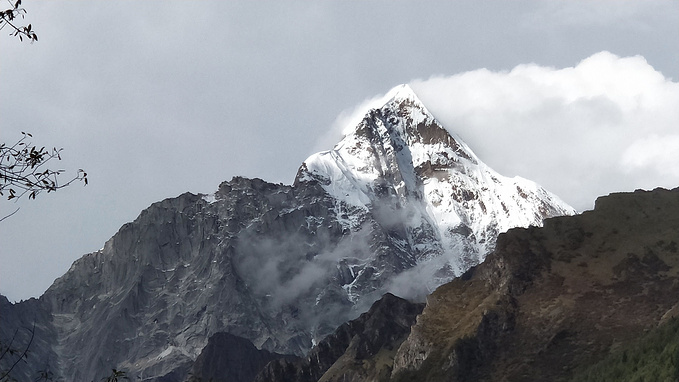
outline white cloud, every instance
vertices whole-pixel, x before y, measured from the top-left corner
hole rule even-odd
[[[632,190],[636,188],[679,187],[679,157],[676,144],[676,127],[679,123],[679,84],[666,78],[639,56],[621,58],[608,52],[600,52],[585,59],[573,67],[559,69],[532,64],[520,65],[509,71],[495,72],[484,69],[467,72],[452,76],[413,81],[411,85],[433,114],[448,128],[462,137],[487,164],[506,175],[519,175],[536,181],[557,194],[580,210],[589,209],[597,196],[616,191]]]
[[[663,136],[653,135],[636,141],[625,150],[622,157],[622,164],[625,168],[628,174],[643,173],[657,174],[676,179],[679,178],[679,134],[670,134]]]

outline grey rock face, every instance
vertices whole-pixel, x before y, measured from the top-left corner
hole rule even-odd
[[[463,143],[446,132],[411,93],[393,97],[383,108],[369,112],[361,123],[334,150],[313,156],[303,163],[292,186],[238,177],[223,183],[212,196],[185,194],[153,204],[115,234],[100,251],[83,256],[37,300],[6,307],[0,316],[4,336],[22,324],[29,310],[35,317],[41,344],[32,350],[57,375],[68,381],[98,380],[112,368],[124,370],[135,380],[180,380],[186,377],[191,366],[214,333],[225,332],[247,339],[260,349],[303,356],[311,347],[344,322],[357,317],[386,292],[423,294],[480,261],[493,246],[495,233],[516,225],[541,224],[541,218],[573,212],[559,200],[528,180],[505,180],[482,164]],[[29,363],[14,376],[20,380],[32,380],[43,365]]]
[[[37,372],[41,370],[50,370],[59,364],[59,358],[52,347],[56,340],[55,330],[51,323],[49,312],[41,306],[41,302],[33,298],[18,304],[11,304],[6,297],[0,295],[0,380],[7,380],[3,377],[13,377],[19,380],[33,381]]]

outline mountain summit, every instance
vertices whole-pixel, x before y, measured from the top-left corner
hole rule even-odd
[[[545,217],[574,214],[574,209],[533,182],[518,177],[508,178],[500,175],[484,164],[458,136],[447,131],[426,108],[408,85],[399,85],[386,94],[384,106],[369,111],[360,123],[331,150],[312,155],[302,165],[295,181],[296,185],[306,182],[318,182],[335,201],[335,208],[345,229],[354,230],[360,227],[364,214],[372,214],[381,226],[397,225],[400,230],[390,232],[399,242],[399,248],[407,252],[418,265],[416,269],[429,291],[482,261],[487,253],[493,249],[498,234],[514,227],[540,226]],[[345,210],[351,211],[352,220],[341,218]]]
[[[23,364],[13,372],[17,380],[33,380],[38,370],[49,370],[64,380],[81,381],[99,379],[114,367],[144,381],[179,381],[185,379],[193,363],[214,333],[225,332],[247,339],[258,348],[273,352],[301,355],[344,322],[364,312],[387,291],[408,298],[421,297],[483,260],[494,247],[497,234],[515,226],[542,225],[542,218],[573,213],[573,209],[534,183],[520,178],[505,178],[484,165],[465,143],[441,126],[406,84],[391,90],[380,107],[373,109],[331,150],[313,155],[302,164],[292,186],[238,177],[221,184],[213,196],[186,194],[151,205],[132,223],[125,224],[99,251],[83,256],[38,299],[11,305],[1,298],[0,334],[4,340],[32,316],[36,322],[32,353],[39,362]]]

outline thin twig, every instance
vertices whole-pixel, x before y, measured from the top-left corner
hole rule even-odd
[[[4,216],[5,217],[0,218],[0,222],[1,222],[17,213],[19,211],[20,207],[17,207],[16,210],[8,215]]]
[[[2,380],[9,375],[9,374],[15,367],[19,362],[27,356],[28,350],[34,338],[35,332],[35,323],[34,321],[33,326],[33,327],[31,331],[31,337],[22,354],[14,363],[9,370],[8,370],[1,376],[0,377],[0,381]]]

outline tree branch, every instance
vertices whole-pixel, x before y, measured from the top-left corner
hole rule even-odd
[[[20,207],[17,207],[15,211],[1,218],[0,217],[0,222],[1,222],[17,213],[20,209]],[[2,358],[1,356],[0,359]]]
[[[35,322],[33,323],[33,327],[31,330],[31,336],[29,342],[24,349],[23,353],[21,355],[5,373],[1,376],[0,377],[0,381],[1,381],[6,377],[7,377],[20,361],[27,357],[28,351],[31,345],[34,338],[35,332]],[[14,335],[12,341],[12,343],[14,339]],[[16,336],[16,332],[15,330],[15,334]]]

